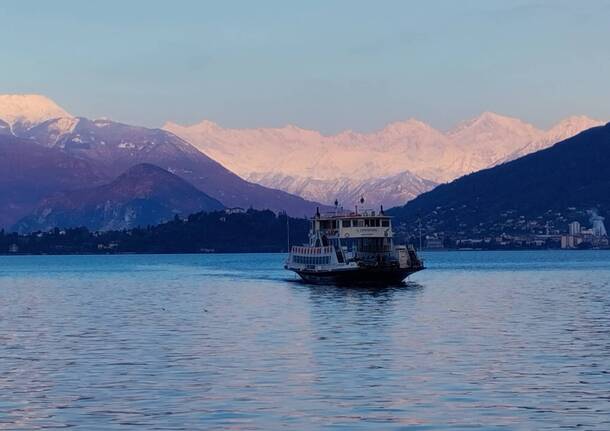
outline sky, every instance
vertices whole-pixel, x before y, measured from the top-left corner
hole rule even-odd
[[[125,122],[157,127],[169,120],[188,125],[207,118],[226,127],[274,127],[292,124],[331,133],[347,129],[366,132],[378,129],[388,123],[414,117],[443,130],[487,110],[521,118],[543,128],[569,115],[580,114],[610,121],[610,1],[492,1],[434,1],[234,1],[37,1],[21,0],[17,2],[0,2],[0,39],[3,43],[0,77],[0,93],[37,93],[49,96],[72,114],[93,118],[106,117]]]

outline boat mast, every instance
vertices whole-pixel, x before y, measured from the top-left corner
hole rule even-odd
[[[419,229],[419,249],[421,252],[422,248],[422,235],[421,218],[421,213],[418,219]]]
[[[290,253],[290,239],[289,222],[289,218],[287,212],[286,215],[286,219],[287,237],[287,252]]]

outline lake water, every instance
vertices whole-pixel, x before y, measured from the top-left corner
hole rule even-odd
[[[301,284],[281,268],[283,255],[63,256],[0,256],[0,429],[49,429],[70,427],[84,430],[169,429],[273,430],[277,429],[412,430],[462,429],[509,430],[571,429],[610,430],[610,252],[437,252],[424,255],[429,269],[415,275],[403,286],[381,289],[321,287]]]

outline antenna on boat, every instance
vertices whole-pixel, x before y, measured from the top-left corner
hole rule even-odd
[[[287,237],[287,253],[290,253],[290,237],[289,222],[289,218],[287,212],[286,215],[286,219]]]
[[[421,252],[422,248],[422,233],[421,218],[421,214],[420,212],[418,220],[419,228],[419,249]]]
[[[364,203],[364,198],[362,195],[359,201],[362,206]],[[355,212],[357,216],[358,214],[358,205],[355,206],[356,210]]]

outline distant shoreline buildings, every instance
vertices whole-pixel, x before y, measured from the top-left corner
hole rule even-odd
[[[561,235],[561,249],[575,249],[583,245],[587,246],[587,248],[606,248],[609,244],[608,237],[604,222],[604,217],[599,216],[596,212],[592,212],[590,220],[593,227],[585,230],[577,220],[568,224],[568,235]]]
[[[505,250],[534,249],[610,249],[610,243],[604,221],[605,219],[594,210],[579,209],[571,207],[563,211],[548,211],[542,215],[522,215],[513,209],[500,214],[497,220],[472,226],[454,225],[445,230],[438,229],[447,225],[434,219],[423,222],[421,233],[415,224],[400,223],[397,227],[398,235],[419,248],[427,250]]]

